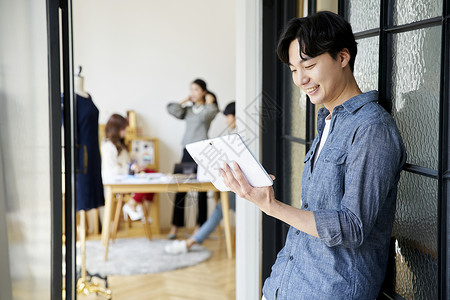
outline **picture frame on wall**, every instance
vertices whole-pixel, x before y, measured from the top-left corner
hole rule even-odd
[[[158,139],[149,137],[136,137],[131,141],[130,150],[131,157],[137,164],[141,166],[145,166],[156,171],[159,165],[158,158]]]

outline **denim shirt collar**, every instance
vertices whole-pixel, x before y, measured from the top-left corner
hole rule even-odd
[[[341,106],[345,108],[349,113],[353,113],[360,108],[369,102],[378,101],[378,92],[374,90],[369,92],[358,95],[351,98],[335,108],[335,109]]]
[[[343,108],[349,113],[353,113],[366,104],[370,102],[378,101],[378,92],[375,90],[360,94],[351,98],[340,105],[339,105],[334,108],[333,115],[337,114],[340,109]],[[323,106],[318,112],[317,121],[317,130],[320,137],[323,130],[325,122],[325,118],[330,114],[328,110]]]

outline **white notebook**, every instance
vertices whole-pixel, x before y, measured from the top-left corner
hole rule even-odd
[[[273,185],[273,181],[259,162],[253,155],[239,134],[232,134],[193,143],[186,145],[186,149],[198,165],[197,174],[197,180],[209,179],[219,191],[230,191],[223,182],[218,169],[223,168],[223,162],[228,163],[233,171],[232,163],[237,162],[251,186],[258,187],[269,186]]]

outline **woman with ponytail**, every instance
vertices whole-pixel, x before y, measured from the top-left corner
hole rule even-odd
[[[208,91],[206,82],[201,79],[196,79],[191,83],[189,96],[178,103],[168,103],[167,108],[168,112],[176,118],[184,120],[186,124],[185,132],[182,141],[183,151],[181,163],[194,161],[185,148],[187,144],[203,140],[208,138],[208,131],[212,122],[219,110],[216,97],[212,92]],[[175,199],[172,221],[172,226],[168,236],[169,239],[175,239],[178,228],[184,226],[184,217],[185,199],[186,193],[177,193]],[[196,225],[196,231],[207,220],[207,195],[205,191],[198,193],[198,213]]]

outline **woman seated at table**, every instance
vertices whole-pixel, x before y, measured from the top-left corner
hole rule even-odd
[[[132,164],[130,155],[124,141],[126,130],[128,123],[124,117],[118,114],[113,114],[108,121],[105,127],[105,139],[102,143],[101,147],[102,163],[102,174],[103,180],[119,175],[124,175],[128,174],[132,171],[137,173],[142,172],[153,172],[153,171],[139,166],[136,164]],[[139,220],[144,218],[144,215],[142,205],[144,200],[151,201],[153,200],[153,193],[136,193],[131,195],[131,199],[123,205],[123,214],[126,221],[129,216],[131,220]]]

